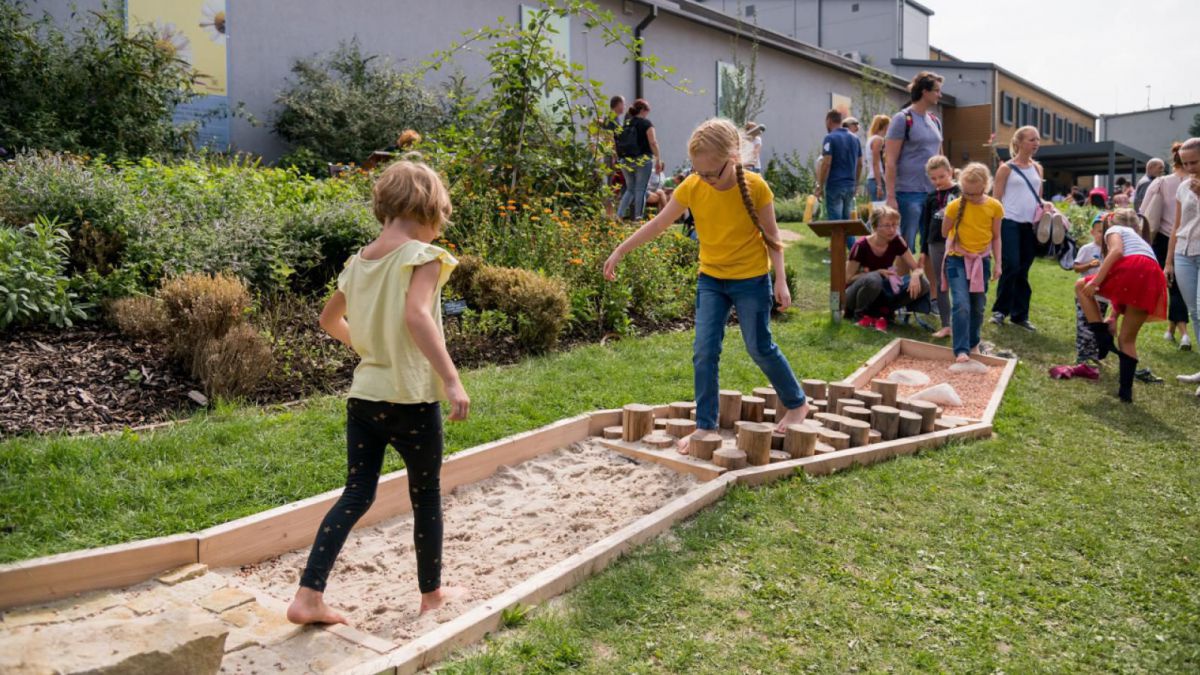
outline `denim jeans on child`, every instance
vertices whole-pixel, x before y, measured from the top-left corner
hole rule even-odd
[[[899,192],[895,194],[900,217],[900,233],[911,251],[920,251],[916,240],[927,196],[926,192]]]
[[[694,382],[696,401],[696,422],[699,429],[713,430],[717,428],[719,383],[718,370],[726,325],[732,308],[736,308],[743,339],[748,352],[775,389],[782,406],[790,410],[804,405],[805,396],[786,358],[773,340],[769,324],[773,300],[772,282],[769,274],[747,279],[733,280],[718,279],[701,273],[697,285],[695,336],[693,348]]]
[[[991,272],[991,261],[988,257],[983,261],[984,293],[969,293],[969,283],[964,259],[957,255],[947,255],[944,264],[946,277],[951,299],[952,347],[955,355],[970,353],[980,342],[980,334],[985,312],[987,286]]]
[[[627,210],[632,207],[632,218],[639,221],[642,217],[645,209],[648,184],[655,164],[652,156],[643,157],[641,164],[633,164],[638,158],[631,158],[623,160],[621,169],[623,174],[626,186],[617,209],[617,218],[624,218]]]

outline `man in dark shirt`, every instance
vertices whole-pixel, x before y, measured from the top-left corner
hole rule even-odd
[[[830,110],[826,117],[827,134],[822,142],[822,158],[818,170],[816,192],[818,198],[825,197],[826,220],[843,220],[855,217],[855,196],[858,180],[862,167],[862,151],[857,137],[842,125],[843,116],[840,111]]]

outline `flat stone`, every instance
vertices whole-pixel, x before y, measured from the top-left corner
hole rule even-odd
[[[185,603],[192,603],[220,588],[228,585],[226,578],[218,574],[206,574],[172,586],[157,586],[154,592],[161,593]]]
[[[269,646],[286,640],[303,630],[303,627],[288,622],[283,612],[269,609],[255,601],[221,613],[220,619],[234,627],[226,643],[226,650],[230,652],[237,651],[252,646]]]
[[[255,600],[253,595],[241,589],[232,587],[225,587],[212,592],[196,601],[197,605],[218,614]]]
[[[124,603],[124,597],[110,592],[101,592],[78,598],[67,599],[8,613],[3,624],[6,628],[15,628],[20,626],[50,624],[75,620],[95,615]]]
[[[173,586],[182,582],[198,577],[207,573],[208,569],[207,565],[200,563],[192,563],[169,571],[157,577],[158,581],[169,586]]]

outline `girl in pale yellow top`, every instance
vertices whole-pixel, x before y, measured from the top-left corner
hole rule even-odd
[[[970,352],[978,352],[984,315],[988,280],[996,281],[1001,275],[1001,242],[1000,231],[1004,208],[1000,202],[986,194],[991,185],[991,173],[984,164],[972,163],[963,169],[960,179],[962,196],[946,205],[941,231],[946,240],[941,289],[950,293],[951,307],[952,347],[958,362],[968,361]]]
[[[694,130],[687,146],[694,172],[679,185],[662,211],[623,242],[614,251],[603,266],[606,279],[614,280],[617,265],[628,252],[660,235],[690,207],[700,244],[693,359],[697,433],[716,431],[718,419],[718,367],[726,322],[735,306],[746,349],[774,387],[785,412],[778,415],[777,425],[780,430],[804,420],[809,408],[794,372],[771,336],[769,323],[773,300],[786,309],[792,301],[785,278],[783,253],[769,186],[758,174],[746,171],[739,158],[741,140],[737,128],[727,119],[709,119]],[[689,452],[689,439],[680,440],[680,452]]]
[[[350,258],[320,316],[321,327],[360,356],[347,402],[348,477],[342,496],[321,522],[297,593],[286,614],[293,623],[346,623],[346,619],[323,602],[327,578],[350,531],[373,502],[387,445],[395,446],[405,463],[414,518],[414,536],[421,613],[434,610],[466,593],[463,589],[441,585],[442,527],[440,476],[442,458],[441,399],[450,401],[450,421],[467,419],[470,401],[445,346],[441,325],[440,291],[457,262],[450,254],[432,244],[452,211],[446,187],[434,171],[412,155],[386,168],[373,186],[374,213],[383,226],[379,237]]]

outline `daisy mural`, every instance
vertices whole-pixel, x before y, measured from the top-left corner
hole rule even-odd
[[[193,63],[192,56],[191,43],[187,36],[181,31],[177,27],[174,23],[155,21],[150,28],[157,47],[164,52],[173,57],[191,64]]]
[[[227,30],[226,19],[225,0],[206,0],[201,10],[201,19],[199,26],[204,29],[210,40],[215,43],[222,45],[226,43]]]

